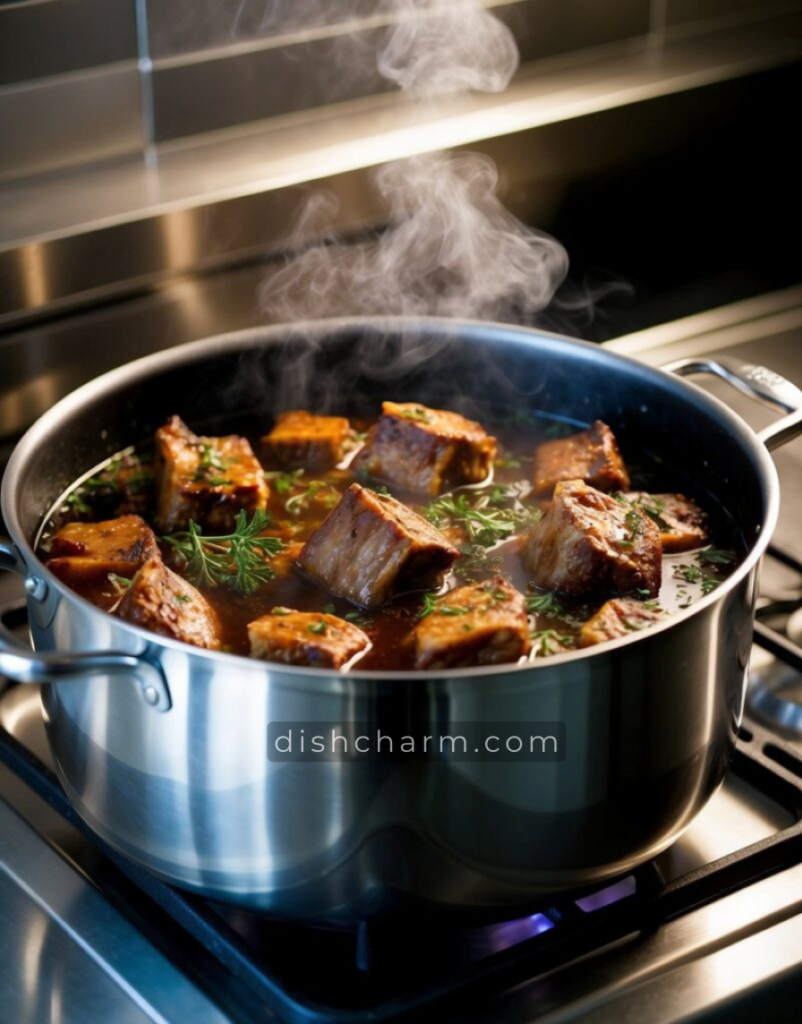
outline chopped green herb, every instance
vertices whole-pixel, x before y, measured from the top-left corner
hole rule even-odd
[[[365,626],[369,626],[371,621],[369,617],[363,613],[358,611],[350,611],[343,617],[349,622],[360,627]]]
[[[738,556],[736,552],[731,550],[708,547],[701,551],[696,556],[699,562],[710,565],[725,565],[730,564],[736,561]]]
[[[122,596],[125,592],[131,586],[132,580],[114,573],[109,573],[107,577],[114,591],[118,596]]]
[[[559,618],[563,617],[566,613],[564,608],[554,592],[542,592],[526,597],[526,609],[529,614],[539,614]]]
[[[496,543],[513,535],[521,527],[532,524],[540,518],[541,514],[538,509],[489,508],[489,495],[482,495],[474,505],[466,494],[460,494],[455,497],[444,497],[430,503],[425,510],[426,518],[436,526],[460,526],[465,529],[471,542],[485,548],[493,547]]]
[[[308,631],[314,634],[321,635],[325,634],[327,630],[327,625],[324,621],[321,621],[311,624],[307,627]]]
[[[419,406],[399,411],[401,416],[408,419],[429,424],[432,423],[432,419],[426,410]]]
[[[233,480],[227,478],[219,477],[210,477],[205,481],[211,486],[230,486],[233,484]]]
[[[286,616],[290,614],[290,612],[288,609],[281,607],[276,607],[271,610],[270,614],[274,616]]]
[[[176,603],[183,604],[190,603],[191,599],[190,595],[182,593],[174,595],[174,600]]]
[[[534,657],[541,657],[557,653],[561,648],[574,648],[576,642],[573,636],[566,634],[561,634],[555,630],[549,629],[532,632],[530,635],[534,645]]]
[[[647,599],[651,596],[650,590],[643,588],[639,588],[634,591],[634,596],[639,600],[645,601]]]
[[[674,578],[684,581],[684,582],[694,584],[699,582],[703,579],[704,575],[698,566],[683,563],[673,567],[673,574]]]
[[[200,457],[194,478],[195,482],[210,482],[208,478],[229,468],[233,460],[223,458],[215,445],[209,442],[201,442],[200,447]]]
[[[334,615],[336,610],[334,604],[329,603],[324,606],[323,611],[325,614],[329,614]]]
[[[256,510],[250,521],[244,510],[239,513],[233,534],[204,537],[201,526],[192,520],[189,524],[190,529],[162,538],[181,555],[185,563],[185,571],[191,582],[211,587],[224,585],[244,593],[252,593],[264,583],[274,578],[274,570],[265,562],[283,549],[283,543],[279,538],[260,536],[270,523],[270,516],[262,510]]]
[[[297,484],[300,479],[304,474],[304,469],[299,469],[289,472],[278,471],[270,472],[264,475],[270,480],[275,491],[279,494],[288,494]]]
[[[311,480],[304,489],[287,500],[285,504],[285,511],[294,516],[300,515],[308,508],[312,501],[316,501],[330,508],[338,502],[341,496],[339,491],[330,483],[320,480]]]
[[[706,596],[714,590],[720,585],[721,581],[710,577],[705,577],[701,583],[701,588],[702,594]]]

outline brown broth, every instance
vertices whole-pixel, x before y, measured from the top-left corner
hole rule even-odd
[[[224,587],[197,587],[217,612],[222,625],[224,650],[248,655],[247,625],[279,605],[303,611],[324,611],[350,619],[367,633],[373,643],[355,668],[405,670],[415,667],[411,633],[421,616],[423,593],[403,594],[376,611],[365,611],[333,596],[302,575],[284,552],[275,558],[276,577],[249,596]],[[582,603],[536,590],[518,558],[524,524],[511,537],[487,549],[475,544],[458,561],[443,583],[443,590],[501,573],[529,598],[539,595],[551,606],[530,615],[533,638],[533,658],[572,646],[581,624],[599,609],[607,598]],[[338,499],[358,476],[346,468],[325,473],[291,476],[263,457],[270,485],[268,534],[280,537],[287,545],[300,544],[322,523]],[[485,420],[485,426],[501,440],[492,482],[452,492],[451,498],[464,494],[471,503],[494,494],[494,488],[503,488],[508,498],[498,497],[499,507],[512,507],[522,514],[537,507],[527,493],[534,449],[545,440],[583,428],[540,417],[512,425]],[[657,603],[670,615],[688,606],[729,575],[745,555],[744,545],[719,509],[697,499],[709,516],[710,547],[733,552],[736,558],[723,564],[699,564],[696,552],[663,556],[663,583]],[[73,519],[100,521],[131,510],[151,522],[152,501],[146,485],[151,454],[143,448],[141,455],[122,455],[123,474],[139,485],[134,497],[103,489],[104,472],[74,487],[50,521],[39,546],[46,558],[48,540],[56,529]],[[696,497],[686,483],[668,477],[666,469],[642,456],[646,470],[638,470],[637,489],[659,492],[678,491]],[[121,595],[110,583],[80,587],[80,595],[112,613]],[[392,494],[423,515],[432,513],[431,502],[392,487]],[[166,563],[183,576],[186,568],[171,546],[159,540]],[[446,535],[461,547],[467,542],[463,531],[445,526]],[[697,567],[702,577],[692,583],[676,579],[675,571],[693,576]],[[120,472],[120,463],[110,459],[107,479]],[[351,421],[360,432],[366,430],[370,422]],[[257,437],[250,437],[254,451],[261,456]]]

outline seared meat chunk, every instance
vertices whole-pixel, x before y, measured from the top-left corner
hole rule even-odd
[[[68,584],[76,585],[104,579],[110,574],[131,578],[145,561],[160,554],[153,531],[138,515],[127,515],[99,523],[75,522],[65,525],[52,537],[48,566],[54,574]]]
[[[253,657],[290,664],[337,669],[370,646],[370,638],[360,629],[335,615],[313,612],[303,612],[277,606],[270,614],[261,617],[248,625],[250,652]]]
[[[580,480],[604,492],[627,489],[630,483],[628,474],[615,438],[609,427],[597,419],[589,429],[573,435],[544,443],[536,449],[534,457],[534,494],[541,496],[550,494],[559,481]]]
[[[707,544],[709,539],[704,512],[690,499],[681,494],[649,494],[645,492],[630,492],[625,495],[626,499],[641,509],[652,518],[660,530],[663,552],[667,554],[683,552]]]
[[[366,444],[354,461],[354,466],[364,470],[374,477],[413,491],[435,495],[459,485],[479,482],[487,477],[497,450],[496,439],[488,435],[479,424],[453,412],[430,409],[420,404],[384,402],[382,415],[370,429]]]
[[[197,436],[176,416],[156,432],[157,526],[166,533],[187,529],[190,520],[201,523],[206,531],[225,533],[232,531],[240,509],[249,513],[265,508],[269,493],[262,469],[246,439],[235,435],[216,438]]]
[[[445,539],[439,531],[410,509],[388,495],[381,495],[353,483],[327,518],[309,538],[298,559],[299,568],[335,594],[363,607],[376,608],[398,591],[431,588],[442,574],[459,556],[459,551]]]
[[[660,587],[662,553],[659,530],[653,521],[638,507],[604,494],[580,480],[557,483],[551,504],[542,518],[526,536],[522,553],[523,562],[538,586],[571,595],[626,593],[640,588],[655,597]]]
[[[652,603],[647,604],[631,598],[612,599],[605,603],[599,611],[581,627],[579,635],[579,647],[587,647],[616,639],[647,627],[664,617],[664,611]]]
[[[332,468],[343,459],[352,434],[348,419],[341,417],[316,415],[303,410],[280,413],[271,432],[262,439],[264,446],[280,464],[289,467],[318,471],[324,471]]]
[[[450,591],[438,601],[433,611],[422,619],[414,631],[417,669],[442,669],[514,662],[529,652],[530,644],[527,614],[523,596],[502,577],[496,577],[485,582],[460,587]]]
[[[154,557],[143,565],[127,588],[117,609],[119,617],[156,633],[197,646],[216,650],[220,648],[220,625],[216,613],[201,594],[182,578],[165,566],[160,557]]]

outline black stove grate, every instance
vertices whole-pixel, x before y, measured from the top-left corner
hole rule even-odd
[[[169,931],[169,954],[205,988],[212,984],[203,964],[211,957],[224,981],[213,990],[229,1013],[235,989],[249,1001],[248,1019],[265,1015],[295,1024],[314,1021],[331,1024],[365,1024],[401,1020],[425,1009],[429,1012],[483,992],[497,992],[523,979],[531,979],[617,941],[651,931],[662,923],[802,861],[802,757],[776,734],[747,717],[742,728],[731,771],[791,814],[794,823],[775,834],[667,883],[654,863],[646,864],[627,877],[535,907],[514,921],[473,928],[444,926],[431,916],[420,922],[387,921],[364,924],[357,933],[317,930],[225,908],[170,886],[110,848],[89,829],[73,809],[53,772],[0,725],[0,759],[55,811],[90,840],[104,868],[91,874],[93,882],[163,949]],[[791,665],[802,666],[802,651],[781,634],[758,622],[754,640]],[[773,548],[772,554],[802,575],[802,563]],[[242,998],[232,1014],[236,1018],[242,1015]]]

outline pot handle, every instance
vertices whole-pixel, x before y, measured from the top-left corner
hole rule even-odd
[[[110,651],[103,652],[65,653],[33,651],[20,643],[0,621],[0,677],[4,676],[16,683],[41,684],[100,675],[125,674],[136,679],[144,700],[155,709],[165,713],[172,705],[168,687],[161,668],[141,655]],[[0,535],[0,568],[26,575],[26,567],[12,541]],[[26,576],[26,590],[33,596],[41,581]]]
[[[754,400],[781,410],[789,414],[758,433],[758,437],[770,451],[802,434],[802,390],[778,374],[764,367],[750,364],[745,364],[734,358],[721,356],[714,359],[689,359],[681,360],[662,366],[664,371],[682,376],[694,374],[710,374],[727,382]]]

